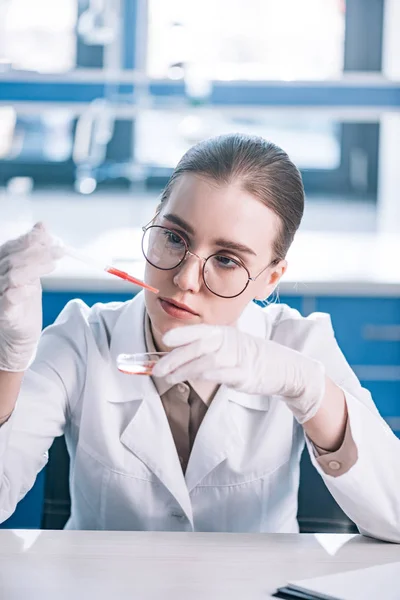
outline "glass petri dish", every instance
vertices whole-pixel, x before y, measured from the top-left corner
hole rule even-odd
[[[123,373],[131,375],[145,375],[150,376],[152,373],[153,367],[160,358],[169,353],[165,352],[151,352],[147,353],[127,354],[118,354],[116,361],[118,370]]]

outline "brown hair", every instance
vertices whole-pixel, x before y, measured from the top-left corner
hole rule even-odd
[[[280,218],[281,225],[273,247],[277,262],[285,257],[302,219],[304,207],[304,189],[300,172],[282,149],[261,137],[235,133],[211,138],[201,142],[190,148],[181,159],[162,193],[160,207],[168,200],[174,184],[179,177],[186,173],[193,173],[212,180],[220,184],[226,185],[238,180],[244,189],[260,200]]]

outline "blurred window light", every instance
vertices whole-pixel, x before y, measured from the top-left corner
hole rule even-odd
[[[141,111],[136,120],[137,144],[137,157],[140,163],[169,168],[174,168],[177,162],[190,146],[208,137],[238,131],[254,135],[260,135],[281,146],[301,169],[322,169],[333,170],[339,167],[341,159],[340,136],[340,125],[328,117],[302,117],[301,122],[297,116],[290,116],[283,112],[272,115],[267,111],[249,114],[246,110],[234,116],[215,109],[202,114],[202,112],[150,110]],[[157,144],[152,143],[157,137]]]
[[[211,80],[260,80],[264,79],[283,80],[318,80],[339,77],[343,71],[345,22],[345,0],[191,0],[149,0],[148,63],[148,74],[155,78],[166,78],[177,74],[173,67],[195,65],[206,73]]]
[[[0,146],[0,158],[19,162],[34,161],[38,163],[49,162],[63,162],[70,159],[72,150],[74,117],[69,111],[64,109],[48,110],[41,114],[35,115],[18,114],[15,110],[8,107],[0,107],[0,139],[4,142]]]
[[[15,109],[11,106],[0,106],[0,160],[6,157],[10,154],[14,137],[14,134],[16,122],[16,113]]]
[[[69,71],[76,66],[76,26],[78,10],[78,0],[56,0],[52,2],[48,0],[8,0],[4,2],[0,1],[0,60],[8,62],[14,69],[29,70],[44,73],[60,73]]]

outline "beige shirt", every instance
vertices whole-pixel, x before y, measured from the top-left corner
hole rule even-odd
[[[209,406],[217,391],[219,386],[213,383],[199,380],[181,383],[172,386],[166,382],[164,378],[151,377],[159,394],[167,417],[183,471],[185,473],[196,435],[204,418]],[[320,466],[326,474],[337,477],[347,472],[357,461],[358,455],[356,446],[352,436],[350,426],[348,421],[343,442],[340,448],[334,452],[329,452],[313,444],[316,459]],[[149,318],[146,312],[145,317],[145,339],[148,352],[156,351]]]
[[[163,405],[171,430],[183,472],[186,470],[194,440],[211,402],[217,391],[219,386],[212,382],[198,380],[171,385],[166,382],[165,378],[151,377],[154,383]],[[156,351],[149,318],[146,313],[145,318],[145,338],[147,350],[151,352]]]

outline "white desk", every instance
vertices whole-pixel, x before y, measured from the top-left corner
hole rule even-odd
[[[355,226],[365,211],[360,205],[342,202],[337,203],[307,202],[304,225],[300,229],[288,254],[289,267],[279,286],[281,295],[319,296],[326,295],[400,297],[400,237],[399,233],[379,234],[372,231],[365,232]],[[0,206],[2,218],[0,222],[0,243],[24,232],[37,220],[43,220],[51,232],[63,239],[66,243],[84,251],[90,256],[106,263],[113,263],[142,279],[145,263],[141,250],[141,226],[149,222],[154,215],[158,200],[154,194],[112,193],[100,193],[87,197],[58,190],[34,194],[24,209],[15,199],[9,201],[2,197],[0,189]],[[65,258],[59,264],[58,269],[42,280],[45,291],[104,292],[136,292],[135,287],[108,274],[86,266],[73,259]],[[306,219],[312,214],[312,219]]]
[[[5,600],[165,600],[266,600],[276,587],[293,580],[400,561],[400,545],[383,543],[356,535],[264,534],[220,534],[196,533],[44,531],[0,530],[0,599]]]

